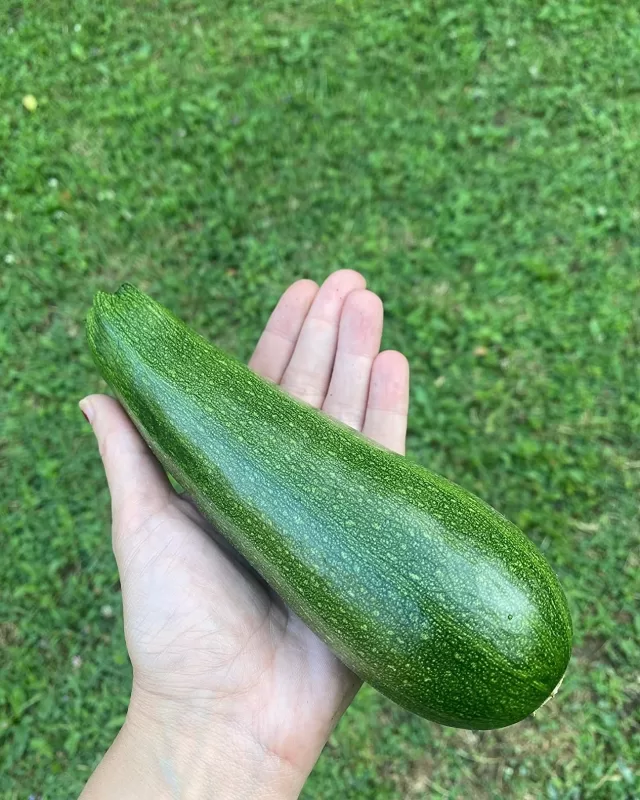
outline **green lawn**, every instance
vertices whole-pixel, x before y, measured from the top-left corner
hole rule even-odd
[[[640,481],[640,7],[636,0],[304,0],[145,0],[2,0],[0,11],[0,547],[0,798],[73,798],[120,727],[127,704],[131,673],[123,642],[119,587],[110,547],[108,495],[92,436],[75,404],[84,393],[102,388],[84,342],[83,319],[94,292],[130,279],[227,349],[246,358],[278,294],[298,275],[319,279],[338,266],[359,268],[387,305],[385,346],[403,349],[413,368],[409,455],[478,493],[523,527],[556,567],[569,596],[575,623],[575,654],[560,694],[534,718],[505,731],[476,733],[448,729],[413,717],[366,688],[340,723],[308,783],[305,799],[472,798],[632,798],[640,796],[633,768],[640,760],[640,653],[638,495]],[[38,108],[22,105],[33,94]]]

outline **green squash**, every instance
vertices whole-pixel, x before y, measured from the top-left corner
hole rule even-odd
[[[165,308],[127,284],[114,295],[98,293],[88,317],[88,338],[97,366],[158,458],[197,502],[202,512],[348,667],[388,697],[413,712],[446,725],[476,729],[500,728],[525,718],[553,695],[566,669],[571,650],[572,628],[566,600],[559,582],[542,555],[517,527],[474,495],[413,462],[368,441],[363,436],[289,396],[193,332]]]

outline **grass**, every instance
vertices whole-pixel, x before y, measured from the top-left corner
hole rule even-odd
[[[0,105],[0,304],[1,479],[0,642],[0,798],[67,798],[76,794],[123,721],[131,675],[123,642],[117,574],[110,549],[108,496],[93,440],[75,404],[84,393],[101,388],[83,339],[83,319],[94,291],[131,279],[223,346],[246,358],[278,294],[298,275],[320,279],[333,267],[360,268],[387,304],[386,346],[404,349],[413,368],[409,454],[483,496],[524,528],[556,567],[570,598],[576,630],[574,656],[562,690],[536,717],[506,731],[475,733],[446,729],[408,715],[366,688],[339,725],[307,785],[307,798],[633,798],[640,794],[633,766],[640,761],[638,568],[640,209],[640,10],[635,0],[429,0],[343,0],[339,2],[154,0],[105,3],[19,0],[3,3]],[[38,102],[34,111],[22,104],[28,94]]]

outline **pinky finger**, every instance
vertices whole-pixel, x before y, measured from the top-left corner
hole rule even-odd
[[[384,351],[376,357],[372,369],[366,414],[362,433],[373,441],[401,454],[405,452],[409,391],[409,366],[405,356],[396,351]]]

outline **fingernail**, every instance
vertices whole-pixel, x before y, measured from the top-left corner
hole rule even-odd
[[[82,413],[89,424],[92,424],[93,410],[90,402],[85,398],[79,402],[79,407]]]

